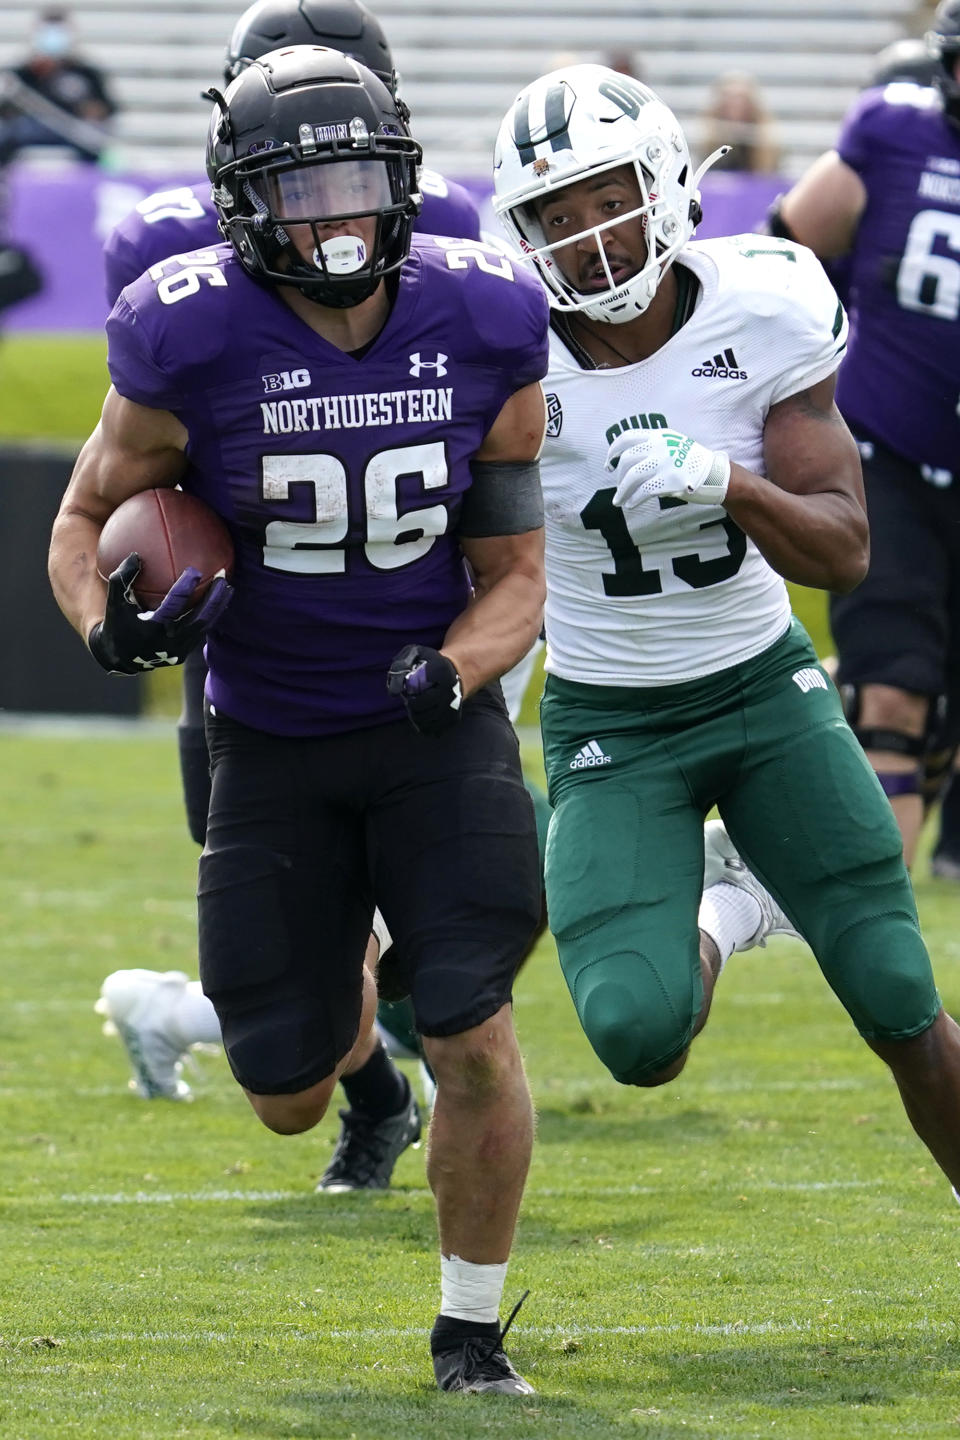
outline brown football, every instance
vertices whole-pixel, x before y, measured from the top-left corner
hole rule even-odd
[[[104,580],[134,551],[140,556],[142,567],[133,589],[143,609],[155,609],[184,570],[190,565],[202,572],[195,598],[201,597],[219,571],[231,576],[235,553],[229,532],[219,515],[200,499],[177,489],[161,488],[139,492],[121,504],[108,519],[101,532],[97,550],[97,569]]]

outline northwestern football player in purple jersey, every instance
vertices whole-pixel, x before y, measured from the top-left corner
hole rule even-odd
[[[219,1016],[228,1061],[261,1121],[278,1133],[300,1133],[319,1121],[376,1001],[362,962],[376,898],[403,958],[419,1031],[438,1084],[427,1172],[436,1197],[441,1248],[441,1306],[430,1340],[436,1378],[442,1389],[530,1393],[504,1354],[498,1310],[533,1137],[531,1104],[511,1021],[511,981],[541,913],[534,811],[520,774],[517,742],[494,680],[530,649],[543,618],[542,511],[537,460],[545,427],[546,305],[539,287],[499,254],[451,237],[411,239],[420,154],[392,93],[372,72],[332,50],[302,46],[269,53],[243,71],[214,106],[207,166],[228,244],[162,261],[123,293],[108,321],[110,388],[100,426],[83,449],[54,527],[49,570],[59,604],[106,670],[126,672],[178,660],[206,634],[212,794],[198,887],[201,981]],[[194,604],[188,571],[155,612],[139,612],[133,596],[139,560],[132,554],[103,585],[93,560],[102,523],[126,497],[148,487],[178,483],[213,506],[231,527],[236,553],[232,596]]]
[[[145,1098],[192,1098],[180,1073],[183,1054],[194,1043],[220,1042],[217,1018],[197,983],[181,973],[123,969],[106,977],[96,1006],[123,1039],[135,1071],[134,1089]],[[370,1032],[368,1054],[356,1053],[341,1080],[349,1103],[334,1154],[317,1187],[322,1192],[386,1187],[401,1150],[420,1137],[418,1106],[404,1078],[383,1053],[375,1032]],[[300,43],[320,44],[339,50],[368,67],[396,94],[397,76],[383,27],[360,0],[256,0],[237,21],[228,44],[225,62],[226,83],[266,51]],[[160,260],[222,242],[208,180],[199,186],[163,190],[144,199],[112,232],[104,248],[108,299],[112,306],[124,288]],[[201,646],[188,655],[183,674],[183,706],[178,726],[179,758],[189,830],[199,846],[204,843],[210,792],[209,762],[203,724],[203,696],[206,668]],[[414,220],[414,232],[479,239],[479,212],[463,187],[423,168],[418,181],[424,205]],[[380,958],[390,939],[377,915],[370,963]]]
[[[936,792],[960,737],[960,260],[960,0],[944,0],[937,12],[931,41],[942,65],[935,87],[897,82],[865,92],[850,109],[835,149],[820,158],[783,199],[772,229],[807,244],[823,258],[849,256],[851,341],[839,375],[837,400],[861,447],[872,536],[868,578],[851,594],[831,600],[831,621],[849,717],[896,812],[908,864],[913,860],[926,799]]]

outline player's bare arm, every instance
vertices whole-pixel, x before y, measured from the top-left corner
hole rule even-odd
[[[108,516],[128,497],[147,488],[175,485],[184,471],[187,431],[171,412],[146,408],[122,397],[112,386],[105,400],[101,420],[80,453],[54,524],[48,562],[50,580],[59,607],[85,640],[94,624],[104,616],[107,587],[96,571],[96,549],[100,532]]]
[[[461,536],[461,544],[474,576],[474,601],[448,630],[442,650],[458,669],[465,696],[507,671],[527,653],[540,631],[545,591],[543,560],[543,524],[519,532],[476,537]],[[538,382],[515,393],[505,404],[475,458],[482,465],[535,466],[542,445],[546,420],[544,395]]]
[[[834,403],[834,380],[832,376],[770,407],[764,428],[764,453],[768,479],[733,463],[724,507],[756,544],[770,565],[789,581],[842,594],[854,588],[865,575],[869,558],[869,536],[859,452]]]
[[[842,256],[850,250],[867,198],[866,189],[858,174],[841,159],[836,150],[830,150],[820,157],[780,202],[779,215],[787,231],[796,241],[809,247],[822,259]]]

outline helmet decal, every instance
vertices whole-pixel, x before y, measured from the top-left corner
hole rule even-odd
[[[573,98],[561,83],[550,87],[546,93],[543,122],[535,138],[531,132],[530,119],[530,92],[524,92],[516,103],[514,110],[514,138],[523,165],[535,161],[536,152],[535,146],[549,142],[554,152],[570,148],[568,127],[569,109]]]

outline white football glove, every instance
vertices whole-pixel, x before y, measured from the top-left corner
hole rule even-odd
[[[612,503],[625,511],[652,518],[653,508],[651,504],[661,497],[673,497],[697,504],[721,505],[725,498],[731,474],[730,460],[726,452],[710,450],[688,436],[669,430],[653,430],[646,432],[626,430],[616,437],[609,449],[606,464],[608,470],[617,469],[619,484]]]

